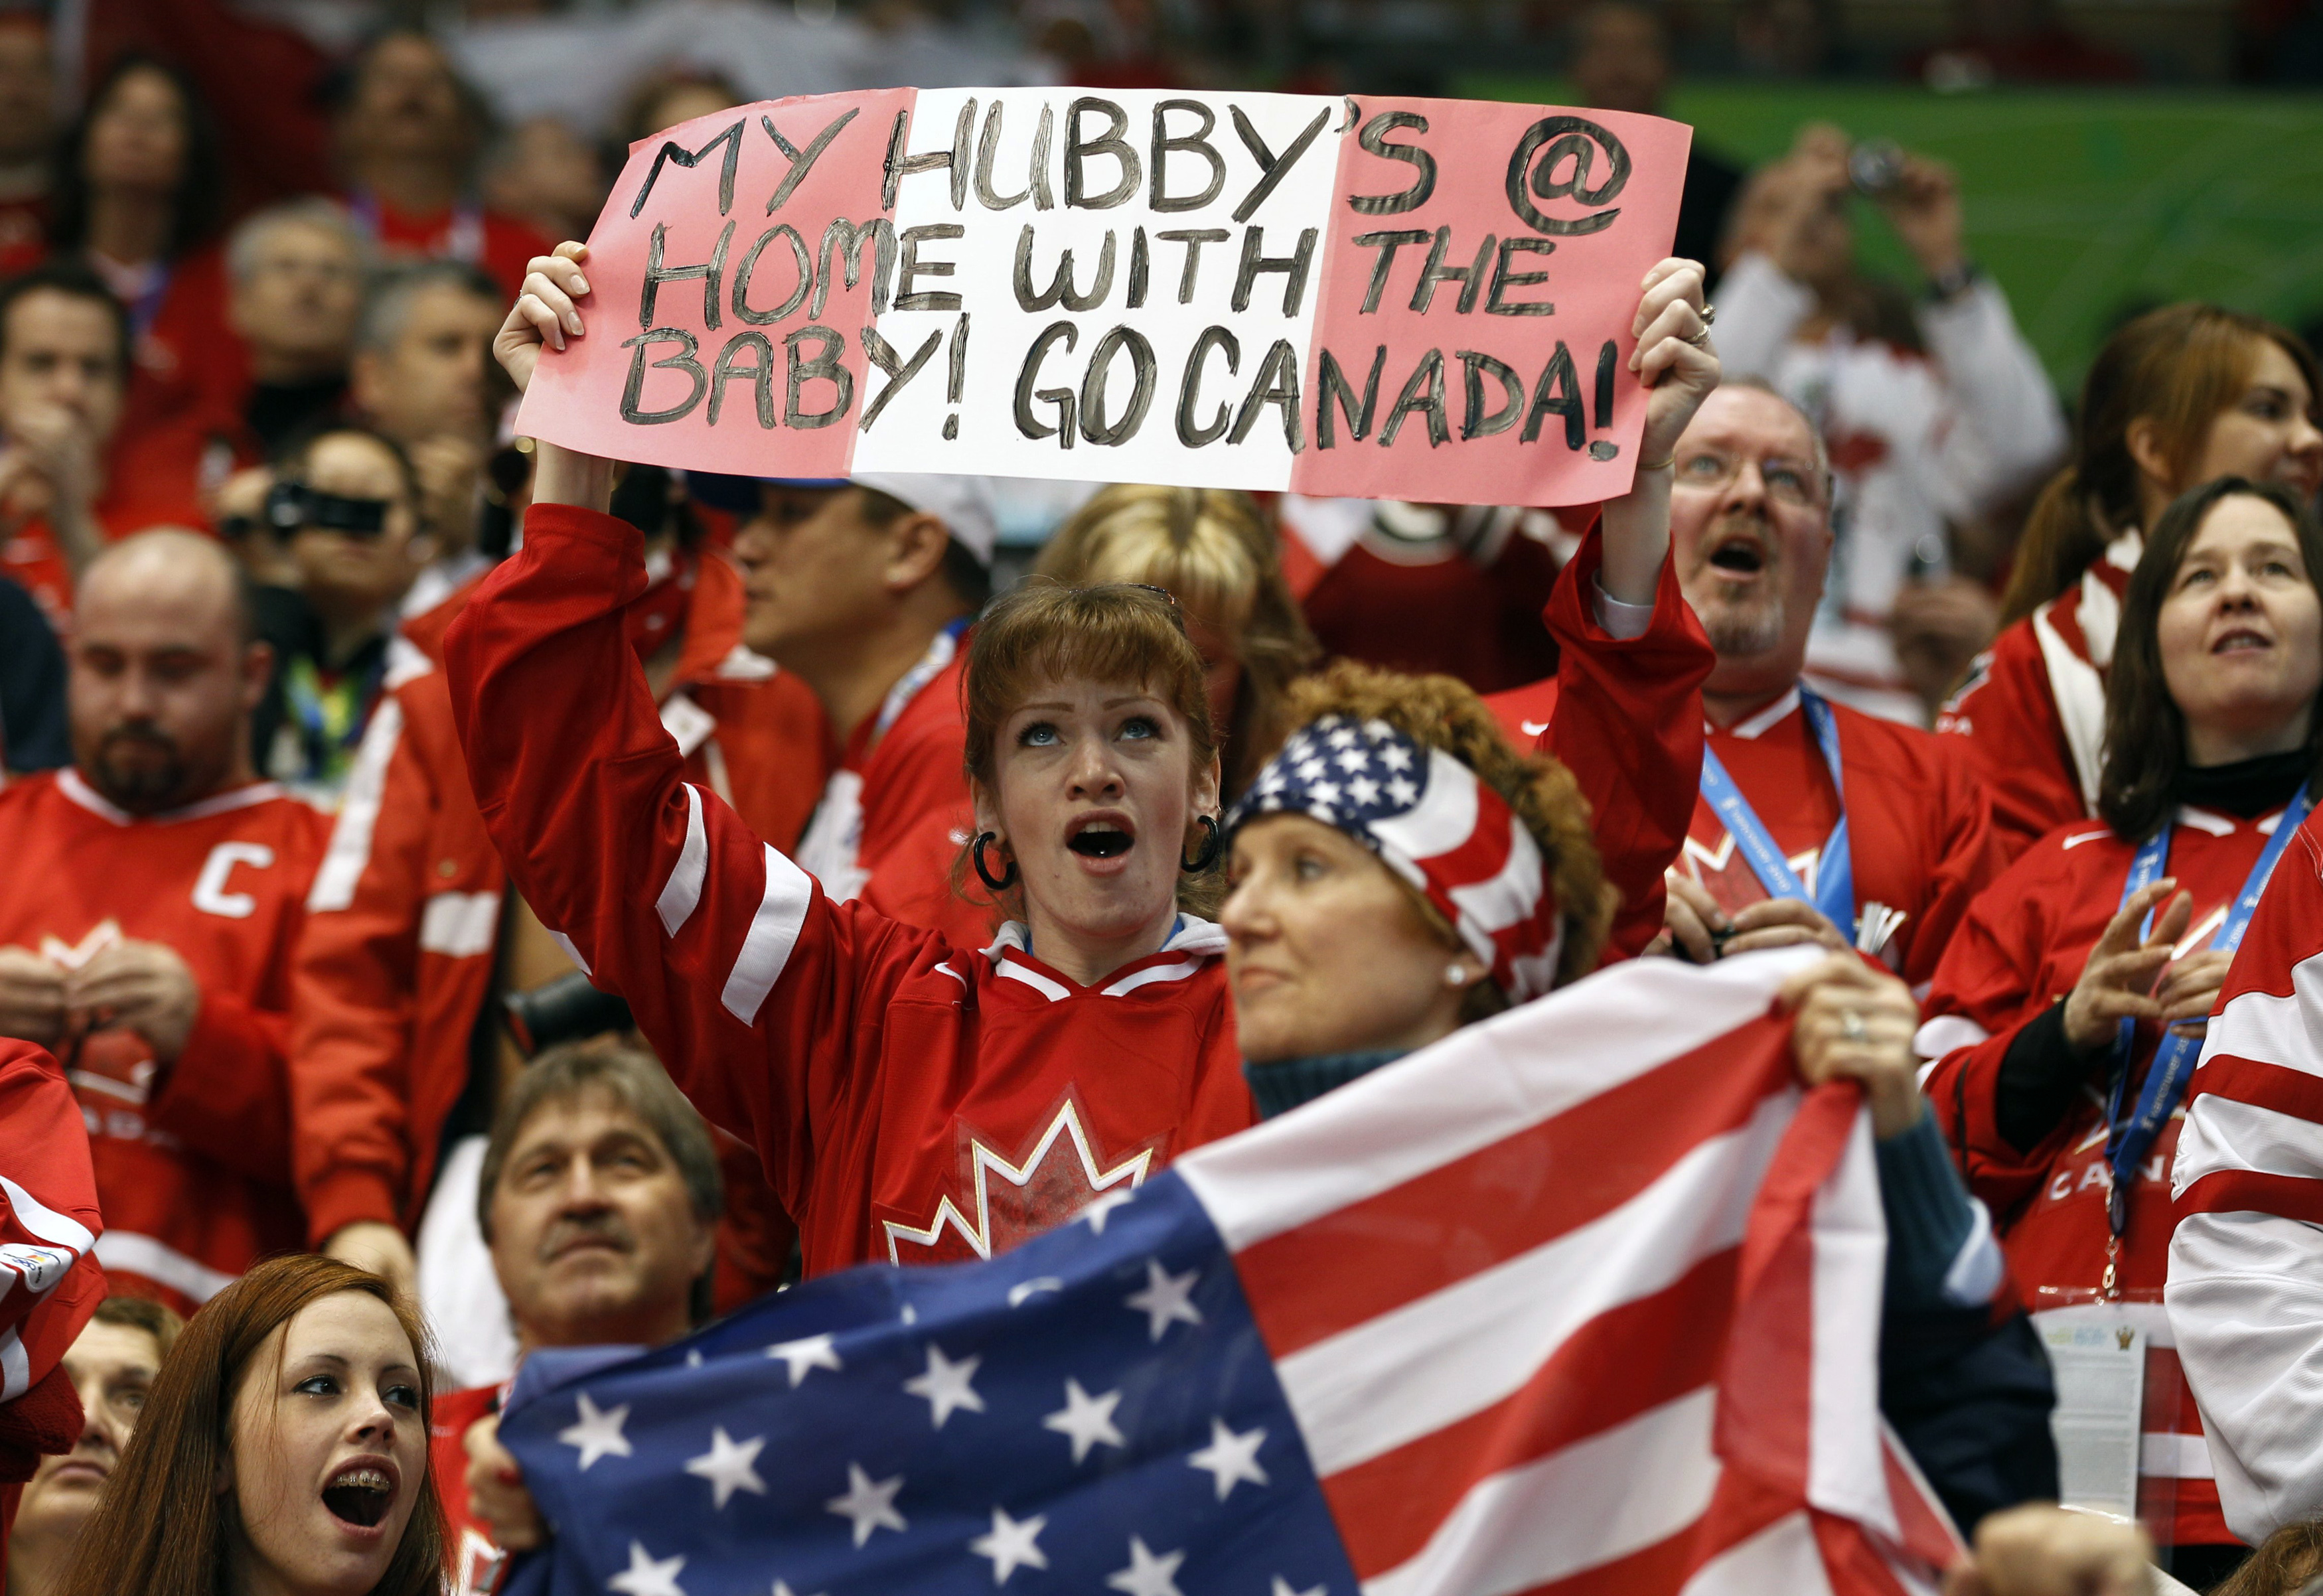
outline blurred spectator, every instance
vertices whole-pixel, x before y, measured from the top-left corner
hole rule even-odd
[[[608,181],[598,150],[559,115],[543,115],[530,117],[498,139],[486,161],[482,187],[482,200],[491,209],[519,219],[548,238],[586,238],[604,200]]]
[[[2134,81],[2144,75],[2135,56],[2092,40],[2069,26],[2058,14],[2057,0],[1953,0],[1951,34],[1942,44],[1908,55],[1904,63],[1905,74],[1936,90],[1955,92],[2002,83],[2117,83]]]
[[[1663,104],[1671,72],[1668,31],[1658,12],[1635,0],[1605,0],[1581,14],[1575,25],[1571,76],[1578,105],[1643,115],[1666,115]],[[1732,208],[1744,186],[1744,170],[1703,145],[1698,131],[1689,156],[1672,254],[1703,264],[1707,287],[1715,289],[1720,262],[1720,248]]]
[[[1537,683],[1555,673],[1557,653],[1541,618],[1557,573],[1578,544],[1550,511],[1362,500],[1318,500],[1286,494],[1279,504],[1285,575],[1323,652],[1409,674],[1441,673],[1457,676],[1483,694]]]
[[[0,784],[8,774],[55,768],[70,761],[65,711],[65,665],[56,637],[31,596],[14,582],[0,576]]]
[[[335,121],[334,134],[354,216],[386,257],[449,259],[482,267],[499,286],[502,299],[514,299],[530,256],[547,253],[552,243],[523,222],[485,208],[473,190],[474,169],[488,128],[482,102],[455,74],[440,44],[422,31],[396,28],[380,35],[355,60]]]
[[[1225,770],[1221,801],[1231,803],[1292,729],[1285,719],[1285,692],[1294,677],[1315,663],[1320,652],[1283,578],[1277,535],[1250,496],[1235,491],[1124,484],[1104,488],[1072,517],[1043,551],[1036,570],[1070,585],[1126,582],[1161,586],[1179,598],[1191,637],[1206,663],[1212,722],[1218,733]]]
[[[169,456],[158,434],[141,452],[115,441],[129,351],[128,314],[95,275],[76,263],[51,262],[0,285],[0,572],[23,584],[60,631],[68,625],[75,581],[106,540],[148,526],[200,521],[193,473],[181,457]]]
[[[0,276],[12,275],[36,263],[45,252],[55,127],[56,90],[49,28],[43,13],[29,10],[0,12]]]
[[[216,135],[193,86],[178,69],[147,56],[124,55],[94,90],[81,116],[65,138],[57,177],[50,234],[55,251],[84,261],[129,311],[134,358],[120,428],[124,438],[136,438],[163,426],[204,426],[238,361],[226,318],[223,255],[212,244],[223,202],[223,171]]]
[[[271,664],[266,646],[253,641],[240,570],[213,538],[159,530],[115,545],[88,567],[70,652],[71,768],[26,778],[0,792],[0,858],[41,861],[41,868],[0,871],[0,1032],[54,1049],[67,1067],[86,1115],[106,1229],[96,1249],[109,1281],[190,1312],[263,1255],[298,1246],[303,1231],[289,1185],[289,1108],[283,1041],[289,997],[288,959],[328,825],[310,806],[253,777],[247,722]]]
[[[357,316],[363,307],[369,260],[368,241],[335,202],[315,198],[287,202],[250,217],[234,230],[225,257],[232,283],[231,318],[245,351],[249,385],[238,406],[240,417],[268,456],[275,455],[294,436],[338,413],[346,397]]]
[[[7,1596],[48,1596],[57,1586],[81,1533],[121,1458],[158,1371],[183,1322],[161,1303],[133,1296],[116,1296],[102,1300],[60,1361],[79,1400],[83,1418],[79,1437],[69,1452],[45,1456],[23,1491],[5,1557]]]
[[[420,482],[422,521],[433,542],[430,559],[436,562],[410,595],[411,613],[427,610],[482,567],[473,544],[482,466],[494,436],[506,386],[489,350],[506,307],[490,278],[464,262],[445,261],[408,267],[372,291],[357,323],[351,395],[357,412],[406,451]]]
[[[708,1270],[725,1197],[710,1129],[649,1052],[633,1045],[572,1045],[545,1055],[515,1084],[491,1125],[471,1214],[490,1247],[491,1264],[519,1350],[615,1344],[655,1345],[676,1339],[709,1316]],[[449,1596],[491,1591],[503,1555],[470,1504],[471,1458],[489,1490],[489,1471],[508,1455],[495,1442],[500,1385],[493,1380],[437,1395],[431,1424],[432,1463],[445,1509],[452,1563]]]
[[[2061,412],[2046,375],[2015,326],[2006,296],[1967,256],[1958,186],[1949,167],[1885,145],[1851,149],[1841,129],[1820,124],[1804,129],[1791,154],[1754,175],[1735,222],[1736,253],[1718,297],[1719,345],[1730,377],[1761,377],[1809,412],[1823,434],[1837,479],[1832,570],[1809,654],[1807,678],[1826,693],[1876,715],[1923,724],[1997,628],[1997,609],[1980,585],[1953,573],[1950,527],[1987,512],[2052,466],[2067,442]],[[1871,191],[1928,280],[1920,303],[1857,268],[1849,204],[1855,187]]]
[[[410,458],[392,438],[344,423],[314,436],[282,462],[269,513],[277,530],[285,535],[308,616],[304,636],[277,660],[268,695],[279,701],[279,729],[261,756],[267,774],[334,809],[363,731],[384,688],[401,601],[433,553],[419,517],[420,488]]]
[[[666,129],[743,103],[742,94],[722,77],[683,69],[667,69],[648,76],[632,90],[618,124],[625,147]],[[585,234],[567,234],[561,236],[583,237]]]
[[[1740,0],[1733,20],[1738,59],[1747,72],[1786,78],[1812,77],[1832,69],[1840,51],[1840,19],[1834,0]]]

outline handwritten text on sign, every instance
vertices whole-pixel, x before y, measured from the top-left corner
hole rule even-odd
[[[541,362],[519,420],[525,433],[620,458],[744,474],[823,477],[877,469],[1102,479],[1464,502],[1575,504],[1626,491],[1643,414],[1639,390],[1626,368],[1640,279],[1672,240],[1690,130],[1650,116],[1451,101],[1054,89],[873,91],[767,102],[700,118],[637,144],[591,239],[589,335]]]

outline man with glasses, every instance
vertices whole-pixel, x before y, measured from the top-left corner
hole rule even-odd
[[[231,288],[230,320],[247,353],[246,387],[233,406],[270,457],[299,432],[338,412],[345,398],[354,332],[370,264],[370,243],[339,207],[326,199],[305,198],[275,206],[252,216],[235,230],[226,252]]]
[[[1768,387],[1748,381],[1724,385],[1706,400],[1673,454],[1671,549],[1678,580],[1717,656],[1703,693],[1705,744],[1700,795],[1677,867],[1670,871],[1665,930],[1651,949],[1705,962],[1726,954],[1810,940],[1867,952],[1922,987],[1970,899],[2001,867],[1986,798],[1965,764],[1933,735],[1829,703],[1800,681],[1832,552],[1829,466],[1807,417]]]

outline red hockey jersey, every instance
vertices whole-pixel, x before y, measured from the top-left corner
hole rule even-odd
[[[1833,703],[1845,791],[1857,915],[1877,903],[1903,916],[1885,945],[1871,950],[1918,991],[1924,990],[1953,931],[1976,896],[2004,864],[1986,800],[1958,744]],[[1823,849],[1840,817],[1839,799],[1795,688],[1760,711],[1727,728],[1705,727],[1705,738],[1810,892],[1814,890]],[[1715,811],[1698,794],[1679,865],[1730,913],[1770,896]]]
[[[464,1445],[466,1433],[478,1420],[498,1410],[503,1388],[484,1386],[436,1393],[433,1399],[429,1440],[429,1463],[432,1481],[443,1509],[448,1568],[448,1596],[485,1596],[493,1590],[505,1555],[492,1538],[490,1528],[472,1515],[466,1478],[469,1462]]]
[[[1991,795],[1995,821],[2006,855],[2012,858],[2055,827],[2093,815],[2104,733],[2105,686],[2124,594],[2143,545],[2134,531],[2116,539],[2071,589],[2004,630],[1937,718],[1937,732],[1962,736],[1970,750],[1972,764]]]
[[[166,943],[189,964],[203,991],[199,1015],[179,1059],[159,1069],[142,1038],[124,1029],[94,1032],[64,1058],[88,1129],[99,1197],[108,1222],[96,1253],[114,1282],[189,1313],[262,1256],[303,1245],[305,1231],[290,1186],[289,1097],[285,1060],[289,955],[329,822],[272,784],[252,784],[172,812],[142,819],[122,813],[69,770],[32,776],[0,792],[0,858],[40,864],[0,875],[0,941],[30,949],[61,965],[78,966],[120,940]]]
[[[807,1270],[817,1273],[872,1258],[921,1262],[986,1255],[1068,1216],[1102,1192],[1134,1186],[1177,1152],[1247,1126],[1254,1114],[1239,1068],[1217,927],[1188,920],[1162,949],[1089,988],[1076,987],[1007,934],[976,954],[857,903],[837,903],[797,866],[755,837],[723,802],[692,783],[661,725],[617,613],[645,582],[638,532],[612,517],[543,505],[529,513],[524,548],[490,577],[447,636],[446,665],[473,787],[515,885],[604,985],[622,994],[677,1080],[709,1119],[751,1141],[801,1231]]]
[[[1621,896],[1604,958],[1636,957],[1663,927],[1665,875],[1685,839],[1701,769],[1702,686],[1716,658],[1666,558],[1647,630],[1632,637],[1615,637],[1592,614],[1602,555],[1602,527],[1592,527],[1554,588],[1542,619],[1559,652],[1557,675],[1485,700],[1515,745],[1555,757],[1572,771],[1592,809],[1591,828],[1607,876]]]
[[[0,1583],[5,1581],[5,1544],[22,1487],[43,1455],[67,1451],[79,1435],[79,1403],[58,1365],[106,1289],[92,1249],[100,1223],[87,1140],[61,1069],[46,1051],[28,1042],[0,1037]]]
[[[878,712],[851,732],[795,853],[797,860],[836,901],[858,900],[889,918],[938,932],[959,946],[981,946],[991,938],[996,918],[989,909],[965,901],[951,890],[952,866],[972,834],[973,819],[965,775],[965,728],[961,693],[966,637],[955,627],[937,635],[923,657],[890,691]]]
[[[2082,821],[2047,835],[1977,899],[1943,956],[1924,1006],[1919,1050],[1933,1059],[1924,1086],[1974,1193],[1989,1206],[2014,1276],[2037,1310],[2042,1288],[2098,1289],[2107,1254],[2107,1062],[2093,1063],[2083,1099],[2041,1144],[2020,1151],[1996,1125],[1996,1096],[2002,1061],[2024,1026],[2070,994],[2093,948],[2117,911],[2135,849],[2098,821]],[[2193,918],[2177,952],[2181,958],[2207,948],[2281,818],[2280,812],[2254,822],[2190,807],[2180,812],[2164,871],[2193,896]],[[2117,1267],[2117,1283],[2126,1292],[2158,1291],[2164,1284],[2173,1218],[2168,1176],[2185,1115],[2180,1111],[2162,1131],[2140,1171]],[[2166,1442],[2144,1448],[2148,1480],[2175,1478],[2178,1544],[2230,1543],[2205,1453]],[[2158,1027],[2139,1026],[2126,1101],[2133,1102],[2161,1040]],[[2174,1349],[2155,1348],[2148,1374],[2181,1395],[2182,1380]],[[2200,1436],[2191,1394],[2178,1404],[2178,1434]]]

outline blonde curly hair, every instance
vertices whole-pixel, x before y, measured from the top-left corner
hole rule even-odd
[[[1458,760],[1504,800],[1532,837],[1547,871],[1564,930],[1556,984],[1561,986],[1596,968],[1619,896],[1605,878],[1591,827],[1591,810],[1570,770],[1551,757],[1520,752],[1510,745],[1491,711],[1469,686],[1448,674],[1411,675],[1341,660],[1290,685],[1286,707],[1293,729],[1333,714],[1384,721],[1426,748],[1438,748]],[[1464,1024],[1507,1007],[1506,995],[1489,979],[1474,986],[1460,1017]],[[1455,930],[1420,892],[1397,877],[1398,884],[1450,946],[1459,946]]]

